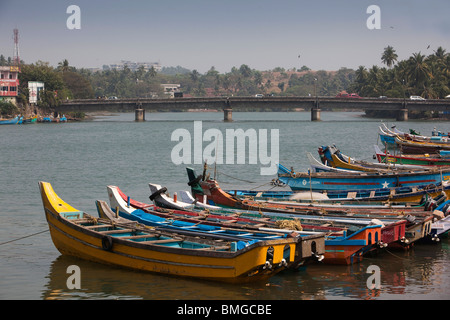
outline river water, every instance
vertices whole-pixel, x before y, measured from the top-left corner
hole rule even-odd
[[[235,112],[231,123],[223,122],[222,112],[146,113],[146,122],[134,122],[134,114],[127,113],[96,117],[91,121],[54,124],[44,123],[0,127],[0,212],[0,300],[78,299],[219,300],[335,300],[346,299],[413,300],[418,299],[441,300],[450,298],[450,251],[448,238],[437,244],[421,244],[408,251],[387,251],[365,258],[362,263],[351,266],[312,265],[298,272],[284,272],[263,283],[234,285],[175,278],[115,268],[60,255],[52,243],[45,218],[38,188],[38,181],[49,181],[61,197],[76,208],[96,215],[94,200],[107,200],[106,185],[116,185],[136,200],[149,202],[149,181],[168,187],[169,193],[188,188],[185,166],[190,166],[201,172],[202,166],[193,154],[191,164],[174,164],[172,151],[180,142],[171,140],[172,133],[179,128],[191,134],[192,142],[196,138],[194,121],[202,125],[200,135],[210,128],[225,134],[227,129],[259,130],[266,129],[269,137],[279,131],[279,162],[298,171],[305,171],[310,166],[305,154],[310,151],[318,160],[317,147],[334,143],[345,154],[361,160],[371,160],[374,153],[373,145],[379,143],[377,132],[381,121],[362,117],[360,113],[334,112],[322,112],[322,122],[310,122],[310,112],[259,113]],[[262,157],[256,157],[256,164],[248,164],[248,153],[245,164],[217,164],[217,177],[223,189],[269,189],[274,175],[261,175]],[[396,124],[399,129],[406,131],[411,128],[428,136],[435,127],[446,132],[450,130],[449,123],[444,121],[412,121],[395,123],[394,119],[383,119],[389,125]],[[66,282],[68,278],[67,267],[76,264],[81,269],[81,289],[68,289]],[[381,289],[367,289],[368,269],[372,265],[379,266],[381,273]],[[276,146],[268,141],[269,149],[276,151]],[[212,143],[206,141],[200,148],[204,149]],[[228,141],[224,138],[223,149]]]

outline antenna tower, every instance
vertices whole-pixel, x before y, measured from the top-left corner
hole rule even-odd
[[[17,28],[15,29],[14,30],[14,51],[13,60],[14,66],[18,67],[19,69],[20,65],[19,48],[18,42],[19,40],[19,32]]]

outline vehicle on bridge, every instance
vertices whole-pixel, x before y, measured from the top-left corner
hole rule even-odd
[[[423,98],[424,97],[418,96],[410,96],[410,100],[427,100]]]
[[[338,98],[362,98],[356,93],[352,93],[350,94],[345,91],[340,92],[338,95],[335,96]]]

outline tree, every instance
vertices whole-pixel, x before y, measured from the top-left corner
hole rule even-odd
[[[154,67],[153,65],[148,72],[149,72],[150,77],[152,77],[152,78],[156,76],[157,74],[157,72],[155,68]]]
[[[247,78],[252,76],[252,71],[248,65],[244,64],[242,64],[239,69],[239,71],[244,78]]]
[[[397,61],[398,56],[393,48],[394,47],[389,46],[385,48],[383,54],[381,58],[382,62],[388,66],[390,68],[394,65],[395,61]]]
[[[67,59],[64,59],[64,60],[58,63],[58,65],[57,70],[63,72],[63,73],[68,71],[72,68],[69,65],[69,63]]]
[[[195,68],[191,73],[190,76],[192,80],[192,81],[197,82],[199,78],[200,74]]]
[[[425,56],[419,52],[412,55],[408,61],[409,65],[409,73],[411,80],[415,81],[415,87],[423,87],[427,78],[431,78],[432,76],[431,72],[430,67],[425,60]]]
[[[87,99],[94,98],[94,92],[91,83],[85,78],[79,74],[75,72],[69,71],[64,72],[62,77],[66,87],[70,90],[71,94],[68,98],[81,99]],[[63,99],[68,97],[60,97]]]

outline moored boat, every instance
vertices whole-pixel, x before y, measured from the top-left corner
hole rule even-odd
[[[397,241],[400,239],[388,244],[392,247],[409,247],[419,240],[429,235],[431,231],[431,225],[436,218],[431,211],[424,211],[424,209],[433,210],[438,205],[431,202],[437,200],[432,198],[430,203],[422,207],[390,207],[384,208],[380,206],[362,206],[346,205],[323,206],[312,204],[285,203],[279,203],[264,201],[245,201],[239,202],[233,197],[227,194],[221,190],[217,182],[213,180],[209,180],[195,179],[196,183],[191,183],[191,189],[194,195],[199,198],[205,195],[212,201],[211,204],[216,205],[230,206],[235,208],[240,206],[248,210],[262,211],[267,215],[271,215],[278,214],[283,215],[288,214],[297,218],[302,219],[302,214],[315,215],[321,215],[323,216],[315,219],[329,219],[333,216],[342,219],[359,219],[361,223],[369,224],[371,219],[388,220],[392,223],[399,220],[408,219],[408,224],[405,228],[403,241]],[[195,174],[192,168],[187,168],[190,182],[194,180]],[[439,194],[436,198],[440,201],[446,200],[446,194]],[[388,239],[389,230],[385,228],[386,232],[386,239]],[[385,223],[386,227],[390,223]],[[401,235],[401,231],[396,232]]]
[[[397,136],[394,138],[396,143],[399,147],[400,152],[406,154],[425,154],[423,153],[432,154],[439,154],[441,150],[450,150],[450,143],[448,140],[442,141],[422,141],[408,140]]]
[[[19,116],[14,117],[16,118],[8,119],[0,119],[0,125],[5,125],[18,124],[20,118],[19,117]]]
[[[317,234],[318,230],[322,235],[326,230],[327,234],[325,241],[325,249],[323,262],[329,264],[351,264],[360,262],[364,254],[376,248],[384,247],[383,238],[382,226],[372,223],[368,220],[362,221],[352,220],[346,225],[344,220],[333,220],[333,223],[340,224],[340,227],[327,226],[323,223],[329,222],[325,217],[314,219],[314,216],[301,217],[306,222],[301,224],[302,230],[281,230],[281,232],[293,232],[301,234],[304,233],[311,235],[311,233]],[[149,205],[144,205],[142,202],[134,201],[121,192],[117,192],[118,188],[109,186],[108,191],[111,209],[117,208],[118,214],[122,217],[127,216],[122,213],[127,211],[130,215],[135,209],[128,207],[128,201],[131,207],[135,205],[145,208],[149,208]],[[316,248],[320,243],[314,239],[314,244],[311,243],[311,250],[306,242],[302,242],[303,249],[307,254],[302,253],[302,256],[309,258],[316,258],[319,256]],[[404,241],[404,230],[400,228],[404,221],[397,222],[401,226],[390,233],[391,238],[386,239],[390,241]],[[247,225],[250,230],[257,228],[262,231],[275,231],[275,227],[269,228],[262,226],[269,221],[259,221],[259,225]],[[233,217],[236,219],[249,219],[242,217],[247,214],[241,211],[239,218]],[[310,237],[306,237],[302,236],[304,240],[311,241]],[[290,218],[278,216],[278,218],[285,220]],[[217,217],[218,213],[211,213],[207,216],[214,215]],[[291,219],[298,220],[297,217]],[[403,233],[395,233],[403,231]]]
[[[159,273],[169,275],[228,282],[247,282],[267,279],[294,263],[297,238],[290,238],[250,242],[238,251],[236,241],[218,241],[212,237],[193,237],[178,233],[164,230],[150,229],[135,222],[131,224],[126,224],[108,219],[96,218],[76,209],[62,200],[54,191],[50,183],[44,182],[39,182],[40,190],[45,213],[53,243],[62,254],[73,256],[91,261],[114,265],[138,270]]]
[[[439,166],[450,166],[450,157],[441,156],[441,154],[413,154],[409,155],[399,154],[394,154],[383,152],[379,147],[375,145],[375,154],[377,159],[379,163],[385,163],[395,165],[399,164],[402,165],[426,166],[430,166],[434,167]]]
[[[243,210],[284,212],[289,213],[293,212],[315,214],[360,214],[397,215],[401,212],[416,213],[432,210],[447,198],[450,191],[450,183],[445,181],[444,186],[440,185],[428,188],[408,189],[401,193],[398,189],[390,190],[390,193],[380,196],[371,195],[372,199],[378,198],[379,201],[373,201],[373,204],[360,204],[360,198],[356,198],[354,202],[349,194],[348,198],[340,199],[333,199],[334,203],[329,203],[325,200],[309,202],[303,201],[280,201],[276,199],[255,200],[250,198],[239,198],[222,190],[216,180],[212,180],[194,179],[195,175],[195,171],[191,168],[187,168],[189,181],[195,181],[195,183],[190,183],[192,195],[199,201],[203,201],[205,196],[208,203],[212,205]],[[401,204],[407,202],[415,202],[416,206],[408,204]],[[399,201],[404,199],[412,201]],[[393,205],[393,203],[399,203],[399,205]],[[441,202],[432,203],[438,200]],[[395,191],[399,191],[397,195]]]
[[[347,173],[325,172],[301,172],[297,173],[279,164],[278,173],[278,179],[289,186],[294,191],[328,191],[357,190],[364,190],[385,189],[395,187],[411,187],[437,184],[450,179],[450,169],[416,171],[412,172],[389,172],[385,173],[373,172],[361,172],[357,173],[351,172]]]
[[[37,122],[37,118],[39,117],[36,116],[30,116],[32,117],[23,118],[22,123],[23,124],[28,124],[35,123]]]
[[[323,166],[327,166],[335,168],[341,172],[363,172],[386,173],[415,171],[431,169],[424,166],[413,166],[404,164],[400,164],[369,162],[355,159],[340,152],[335,145],[331,146],[321,146],[318,150]],[[326,168],[322,167],[322,171],[327,171]],[[331,169],[327,170],[331,172]]]
[[[294,263],[289,267],[293,269],[312,261],[322,260],[325,246],[325,233],[321,232],[306,232],[297,230],[293,230],[269,228],[263,228],[249,225],[245,226],[233,224],[221,225],[216,223],[210,224],[206,221],[186,222],[181,219],[173,218],[163,218],[145,211],[131,207],[127,207],[120,198],[115,198],[112,202],[110,197],[110,206],[105,202],[97,201],[97,209],[100,216],[114,216],[123,219],[134,221],[160,229],[173,229],[177,232],[181,232],[194,236],[198,236],[207,235],[219,239],[231,241],[264,241],[278,239],[295,238],[297,241]],[[111,208],[111,204],[117,204],[118,211],[113,212]]]

